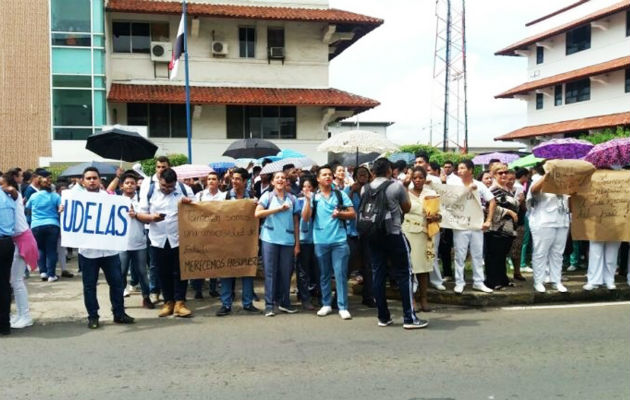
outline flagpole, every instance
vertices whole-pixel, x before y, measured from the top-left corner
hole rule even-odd
[[[186,0],[183,0],[183,4],[184,32],[184,41],[185,63],[185,81],[186,103],[186,120],[187,138],[188,160],[189,163],[192,164],[192,149],[191,142],[192,138],[191,129],[190,102],[189,70],[188,55],[187,30],[187,24],[186,13],[187,11]]]

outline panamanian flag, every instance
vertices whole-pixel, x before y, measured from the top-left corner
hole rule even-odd
[[[169,70],[169,79],[172,80],[176,78],[178,72],[178,68],[179,60],[181,56],[184,52],[184,31],[186,20],[185,15],[183,12],[178,29],[177,36],[173,47],[172,54],[172,58],[168,66]]]

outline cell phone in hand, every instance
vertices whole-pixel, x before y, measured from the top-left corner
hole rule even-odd
[[[166,216],[166,214],[164,213],[159,213],[159,215],[161,218],[165,218]]]

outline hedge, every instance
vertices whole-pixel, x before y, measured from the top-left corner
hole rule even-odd
[[[144,173],[148,176],[152,176],[155,172],[156,168],[156,162],[157,158],[150,159],[140,161]],[[170,154],[166,156],[170,162],[172,167],[185,164],[189,161],[188,160],[187,156],[183,154]]]

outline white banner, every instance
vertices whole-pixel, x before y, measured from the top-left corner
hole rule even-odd
[[[442,220],[439,227],[457,230],[480,230],[484,220],[484,213],[479,203],[477,190],[472,192],[467,188],[463,186],[433,184],[429,187],[440,195],[440,212],[442,216]]]
[[[110,195],[104,192],[94,193],[81,190],[64,190],[62,194],[62,203],[64,210],[61,214],[61,245],[65,247],[122,251],[127,250],[128,240],[127,235],[129,228],[129,218],[128,213],[131,202],[127,197],[122,196]]]

